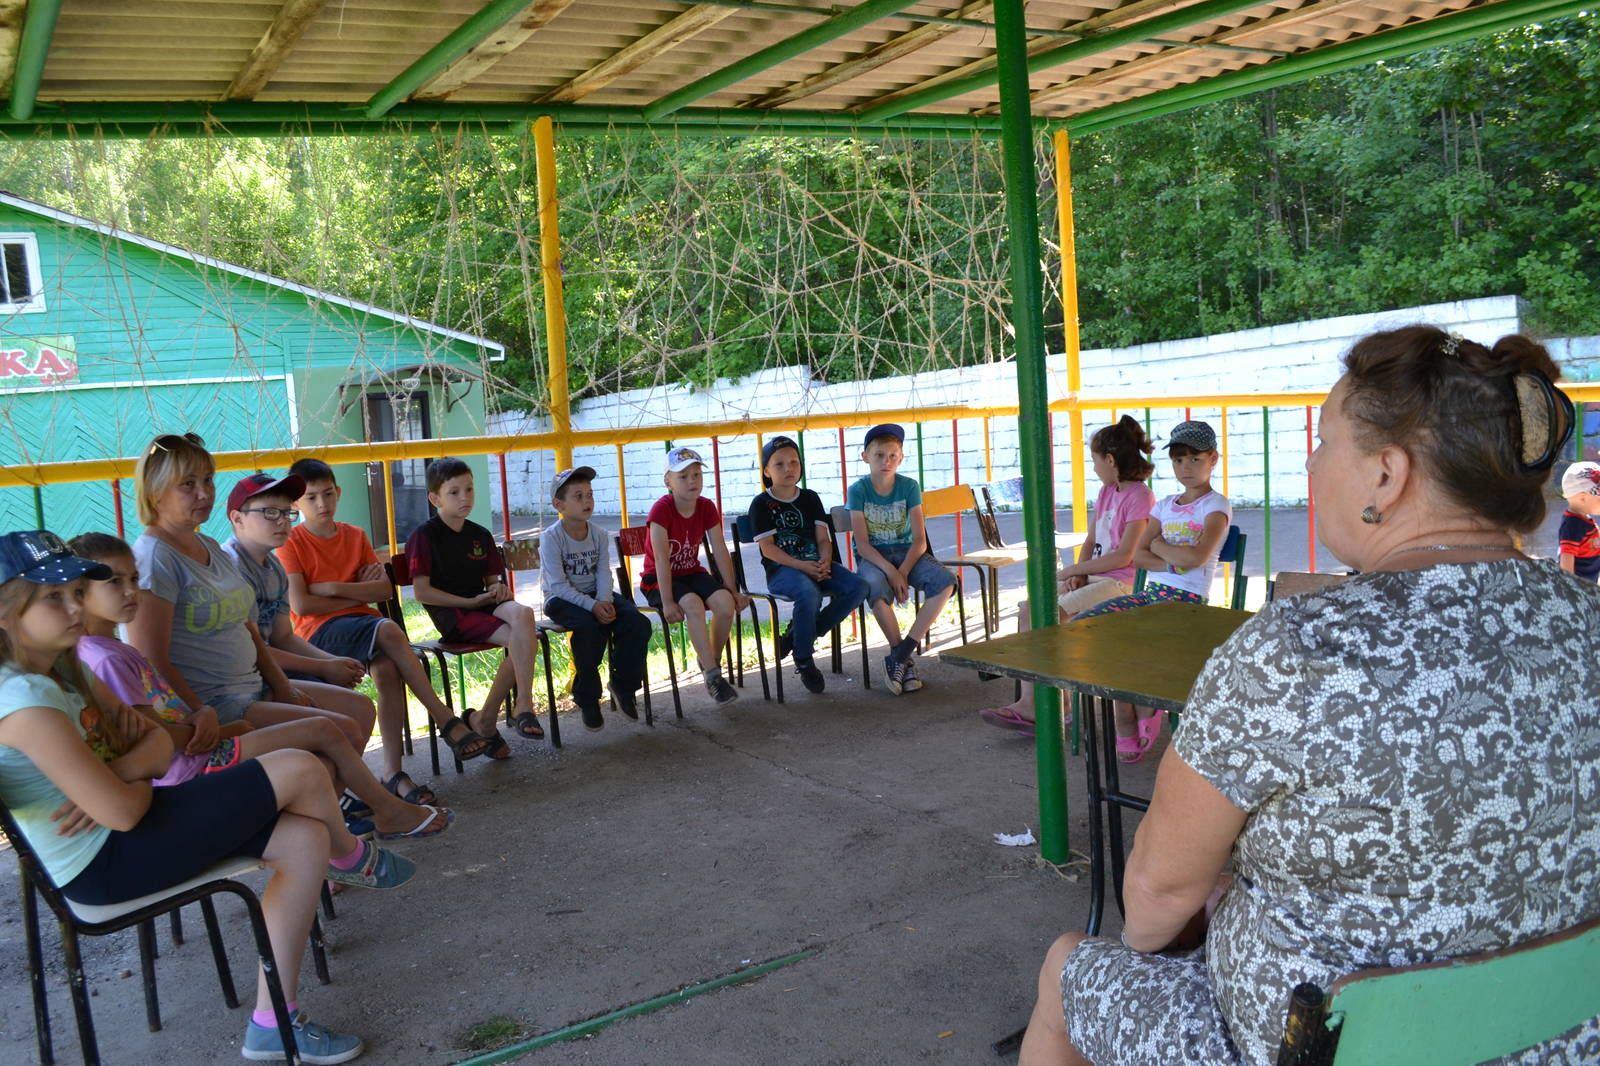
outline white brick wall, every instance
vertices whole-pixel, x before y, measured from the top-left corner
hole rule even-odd
[[[1085,396],[1166,395],[1324,388],[1337,380],[1339,358],[1354,340],[1375,330],[1426,321],[1486,342],[1521,328],[1519,301],[1514,297],[1493,297],[1362,315],[1355,315],[1119,349],[1088,350],[1081,355]],[[804,368],[774,368],[737,381],[723,379],[707,390],[667,385],[584,400],[572,416],[574,429],[589,429],[907,407],[1015,402],[1015,364],[1009,362],[835,385],[813,380]],[[1274,504],[1305,503],[1305,408],[1271,410],[1270,486]],[[1263,499],[1261,410],[1233,408],[1229,410],[1227,450],[1228,492],[1239,503],[1259,503]],[[956,481],[951,424],[924,423],[920,445],[909,425],[904,472],[936,487]],[[721,494],[726,510],[742,509],[760,488],[754,435],[719,441]],[[507,458],[513,512],[548,515],[548,484],[554,472],[551,452],[517,452]],[[629,509],[640,514],[663,492],[664,444],[643,442],[625,447]],[[830,504],[843,501],[838,435],[832,430],[805,433],[807,481]],[[614,514],[620,509],[615,447],[577,448],[575,462],[597,468],[596,511]],[[1600,337],[1552,342],[1552,350],[1574,381],[1600,376]],[[1014,421],[996,419],[990,428],[994,479],[1019,473],[1019,438]],[[959,477],[966,482],[985,481],[982,422],[968,419],[959,426]],[[1150,421],[1158,443],[1156,493],[1178,492],[1158,449],[1168,429],[1183,418],[1183,409],[1154,409]],[[550,428],[546,414],[511,413],[491,416],[488,433],[538,432]],[[1056,466],[1056,500],[1070,500],[1070,463],[1065,453],[1068,417],[1056,415],[1054,429],[1062,448]],[[873,421],[868,415],[860,426],[846,431],[844,478],[853,480],[864,472],[859,460],[861,430]],[[1050,396],[1066,393],[1065,357],[1049,358]],[[702,437],[672,442],[697,448],[710,460],[712,443]],[[1109,422],[1109,412],[1086,411],[1089,431]],[[1191,414],[1220,427],[1217,411],[1196,409]],[[500,508],[498,479],[490,479],[495,508]],[[717,488],[708,471],[706,493],[714,497]]]

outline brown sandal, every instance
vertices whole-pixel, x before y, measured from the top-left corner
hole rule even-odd
[[[491,760],[502,761],[512,757],[510,746],[499,732],[497,727],[493,728],[490,733],[485,734],[471,724],[471,716],[482,711],[470,708],[463,713],[463,722],[486,742],[485,753]]]

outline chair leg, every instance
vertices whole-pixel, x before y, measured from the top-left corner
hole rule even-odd
[[[277,1022],[281,1043],[290,1066],[299,1061],[293,1030],[275,958],[272,949],[260,903],[255,894],[243,885],[239,885],[232,890],[240,897],[246,906],[256,945],[263,976]]]
[[[435,651],[434,653],[441,676],[441,688],[447,708],[453,718],[457,714],[451,689],[450,675],[447,660],[442,652]],[[430,742],[433,746],[434,756],[434,774],[439,774],[438,752],[437,743],[431,739],[437,732],[437,726],[430,717]],[[464,764],[452,747],[451,752],[456,773],[459,775],[464,773]]]
[[[208,895],[199,901],[205,926],[225,1003],[231,1009],[236,1009],[239,1005],[236,989],[232,980],[230,967],[222,941],[217,917],[213,901]]]
[[[331,890],[326,880],[322,883],[321,892],[321,903],[323,912],[326,918],[332,920],[337,917],[334,906]]]
[[[153,919],[147,919],[137,924],[137,938],[148,1028],[151,1033],[161,1031],[161,1023],[155,969],[155,936]]]
[[[669,676],[672,688],[675,714],[678,719],[683,719],[683,714],[677,674],[672,649],[672,635],[670,625],[663,619],[662,624],[664,643],[669,670]]]
[[[321,984],[326,985],[331,983],[320,919],[314,916],[309,935],[309,944],[313,957],[315,971]]]
[[[651,699],[651,688],[647,670],[642,672],[642,687],[645,721],[647,726],[653,727],[654,721]]]
[[[867,626],[867,609],[863,606],[858,608],[859,616],[859,636],[862,660],[862,681],[864,689],[870,690],[871,686],[870,677],[870,656]]]
[[[181,916],[181,908],[174,908],[169,913],[170,936],[174,945],[181,946],[184,942],[184,934]]]
[[[738,687],[744,688],[744,667],[742,637],[742,620],[736,610],[732,630],[733,640],[724,647],[728,657],[729,672]]]
[[[562,747],[554,690],[549,635],[541,630],[538,637],[544,667],[549,713],[549,734],[552,747],[558,749]]]
[[[843,620],[831,632],[830,637],[831,647],[830,656],[831,672],[836,675],[842,674],[842,631]]]
[[[756,601],[752,598],[749,608],[753,625],[753,637],[763,692],[763,700],[771,700],[771,690],[767,679],[763,643],[760,632],[760,621]],[[776,641],[778,629],[778,622],[775,608],[772,608],[772,630],[775,642],[774,653],[774,667],[778,668]],[[779,689],[778,701],[782,703],[781,684],[781,672],[778,679]]]
[[[961,635],[961,641],[963,645],[968,644],[967,621],[965,611],[965,599],[964,578],[957,577],[957,601],[958,613]]]
[[[65,964],[67,972],[69,988],[74,1008],[82,1055],[85,1066],[100,1066],[100,1058],[90,1010],[89,999],[76,932],[69,923],[59,923]]]
[[[54,1060],[44,976],[37,903],[32,884],[25,870],[21,870],[19,879],[30,988],[33,1004],[37,1046],[42,1066],[53,1066]]]

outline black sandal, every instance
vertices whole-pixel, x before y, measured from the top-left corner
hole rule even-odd
[[[497,761],[501,761],[512,757],[512,753],[509,745],[496,727],[488,734],[483,733],[471,724],[471,716],[476,713],[481,713],[481,710],[468,709],[462,716],[462,720],[474,733],[483,738],[486,742],[485,752],[490,759]]]
[[[385,788],[404,802],[416,805],[432,805],[437,803],[437,797],[430,788],[416,784],[405,771],[401,770],[383,782]],[[410,781],[412,787],[402,794],[398,784],[403,780]]]
[[[464,762],[483,755],[487,752],[489,745],[487,739],[479,734],[460,718],[452,716],[444,724],[440,731],[441,736],[457,758]],[[459,725],[465,734],[452,737],[452,730]]]
[[[543,738],[545,733],[536,716],[530,712],[523,712],[515,717],[512,723],[521,735],[526,738],[535,739]]]

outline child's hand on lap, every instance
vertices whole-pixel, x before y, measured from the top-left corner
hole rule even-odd
[[[910,597],[910,587],[906,577],[897,570],[892,570],[888,575],[888,581],[896,603],[906,603]]]
[[[735,592],[734,595],[736,610],[741,611],[748,608],[752,602],[751,597],[743,593]]]
[[[605,624],[614,621],[616,617],[616,609],[614,603],[597,599],[591,612],[599,622]]]
[[[365,674],[365,668],[355,659],[341,657],[328,660],[322,666],[321,675],[324,681],[343,687],[352,687],[358,683]]]
[[[197,754],[209,751],[215,747],[219,738],[220,725],[215,709],[209,705],[203,705],[190,716],[188,723],[195,732],[184,750],[189,754]]]
[[[676,601],[663,603],[661,613],[663,620],[669,623],[673,623],[683,621],[685,616],[683,610]]]

